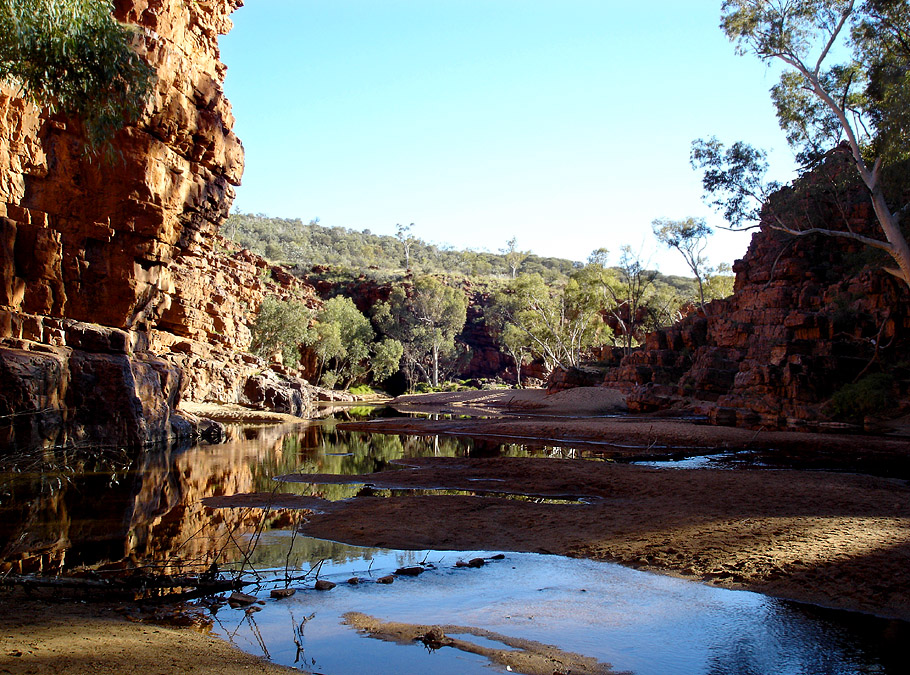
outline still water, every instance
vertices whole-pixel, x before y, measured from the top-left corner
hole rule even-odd
[[[247,589],[265,600],[256,613],[221,606],[214,614],[216,632],[245,650],[302,670],[325,673],[489,673],[492,666],[486,657],[449,647],[431,650],[419,643],[402,645],[367,636],[342,622],[345,612],[360,612],[382,620],[416,624],[449,624],[492,632],[458,635],[469,642],[509,650],[499,639],[525,638],[592,658],[618,672],[700,674],[907,674],[908,624],[818,609],[586,560],[505,552],[505,557],[478,568],[456,567],[456,561],[501,552],[392,551],[360,548],[298,536],[299,512],[249,509],[209,509],[201,503],[207,497],[276,490],[330,499],[355,499],[361,485],[276,484],[274,477],[290,473],[357,474],[396,469],[394,460],[418,456],[547,456],[555,461],[604,460],[604,454],[587,449],[501,445],[457,438],[384,436],[339,431],[330,420],[291,427],[233,427],[230,441],[221,445],[167,448],[136,454],[115,449],[40,453],[8,459],[0,472],[0,563],[3,571],[57,573],[86,567],[99,573],[142,565],[170,571],[201,570],[216,560],[221,571],[256,569],[260,583]],[[389,586],[372,582],[398,568],[423,563],[429,568],[418,577],[399,577]],[[287,585],[301,589],[291,599],[271,600],[269,590]],[[317,566],[319,578],[339,584],[329,592],[310,591]],[[367,581],[354,587],[344,582],[354,575]]]
[[[333,549],[334,560],[323,565],[319,577],[339,584],[330,591],[302,590],[289,599],[268,600],[261,611],[251,615],[226,608],[217,612],[217,631],[242,648],[284,664],[325,673],[489,673],[487,660],[451,648],[429,651],[420,643],[404,646],[364,637],[342,623],[344,613],[354,611],[392,621],[419,624],[449,624],[482,628],[503,635],[526,638],[594,658],[618,671],[647,675],[683,674],[801,674],[906,673],[906,625],[810,608],[747,592],[725,590],[600,562],[534,554],[507,553],[503,560],[488,561],[481,569],[455,567],[456,561],[491,554],[487,552],[389,551],[342,547]],[[373,580],[421,560],[436,566],[416,578],[398,577],[392,585],[364,583],[352,587],[344,582],[352,576]],[[287,536],[275,533],[269,544],[287,551]],[[273,570],[279,579],[284,570]],[[311,539],[304,546],[319,544]]]

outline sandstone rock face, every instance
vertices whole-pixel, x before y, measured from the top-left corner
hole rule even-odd
[[[157,86],[141,120],[119,132],[113,142],[115,157],[109,162],[85,157],[79,122],[47,114],[0,88],[0,372],[0,441],[30,447],[59,443],[135,444],[156,441],[188,428],[173,413],[180,399],[240,402],[248,379],[269,366],[242,352],[250,346],[249,323],[267,289],[315,304],[313,290],[248,254],[228,248],[214,233],[228,212],[243,169],[243,149],[232,130],[233,118],[222,88],[225,66],[220,63],[217,39],[231,28],[229,16],[243,1],[116,0],[116,19],[141,27],[140,53],[157,68]],[[304,413],[312,398],[296,378],[284,378],[277,386],[297,395],[295,410]]]
[[[705,312],[695,313],[674,326],[648,335],[644,347],[628,356],[607,374],[605,384],[629,391],[628,403],[631,410],[646,411],[692,402],[714,422],[766,428],[798,427],[826,420],[824,403],[838,390],[860,376],[874,358],[891,358],[910,347],[910,295],[905,287],[877,266],[862,264],[869,250],[854,242],[820,235],[795,239],[765,226],[754,235],[746,256],[734,265],[736,275],[735,292],[730,298],[710,303]],[[823,216],[833,223],[845,215],[855,230],[875,234],[875,224],[868,200],[860,189],[839,204],[826,204]],[[908,393],[907,373],[897,368],[894,400]]]

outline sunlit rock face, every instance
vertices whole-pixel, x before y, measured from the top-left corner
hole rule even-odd
[[[79,123],[36,109],[9,90],[0,90],[0,420],[0,447],[92,442],[131,444],[160,440],[176,428],[171,414],[181,395],[198,400],[239,401],[248,377],[266,365],[242,352],[250,346],[249,324],[267,286],[281,297],[294,296],[315,305],[312,289],[272,269],[261,259],[225,248],[215,233],[228,212],[243,169],[243,147],[232,131],[234,120],[222,86],[226,67],[219,61],[218,36],[231,29],[230,15],[242,0],[190,2],[179,0],[116,0],[116,18],[141,27],[140,51],[157,69],[157,85],[141,121],[120,131],[113,142],[113,160],[86,157]]]
[[[111,161],[89,160],[85,155],[78,123],[46,116],[5,90],[0,98],[0,214],[6,217],[3,225],[4,257],[0,302],[7,310],[36,315],[69,318],[128,330],[155,319],[173,283],[168,265],[183,251],[211,236],[229,208],[243,165],[243,149],[231,130],[234,120],[221,86],[225,68],[218,60],[217,36],[231,27],[227,16],[238,3],[117,2],[117,18],[144,27],[142,53],[157,69],[157,86],[142,121],[121,131],[114,140],[115,156]]]
[[[835,392],[869,372],[879,372],[875,359],[888,358],[892,364],[894,410],[910,393],[910,371],[893,357],[910,349],[910,297],[904,285],[885,272],[863,244],[829,236],[793,238],[769,227],[772,212],[766,206],[765,221],[753,237],[745,257],[735,263],[735,293],[729,298],[709,303],[706,312],[700,312],[671,327],[648,335],[643,349],[627,357],[607,375],[607,385],[624,387],[629,393],[629,409],[644,411],[659,409],[681,402],[693,403],[715,423],[770,428],[815,426],[828,420],[827,402]],[[881,239],[867,191],[856,185],[825,201],[790,204],[788,216],[798,220],[810,212],[814,223],[836,228],[846,221],[854,231]],[[827,179],[816,172],[800,179],[811,186]],[[828,161],[839,160],[835,150]],[[784,190],[778,198],[789,197]]]

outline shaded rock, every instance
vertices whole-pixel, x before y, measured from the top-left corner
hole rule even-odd
[[[417,637],[417,639],[430,649],[438,649],[450,643],[441,627],[437,626],[432,626],[423,634]]]
[[[284,599],[292,596],[296,593],[296,589],[272,589],[270,592],[270,597],[276,599]]]
[[[734,263],[735,291],[731,298],[716,300],[672,326],[647,335],[643,347],[629,355],[607,373],[603,384],[626,391],[630,411],[647,412],[680,406],[693,407],[713,424],[771,428],[814,429],[827,420],[826,402],[841,389],[857,380],[874,358],[887,365],[895,380],[892,395],[895,413],[910,394],[910,373],[900,362],[910,347],[910,296],[907,288],[880,268],[861,264],[866,251],[861,244],[840,238],[820,236],[794,238],[777,231],[763,221],[743,259]],[[867,191],[855,178],[849,157],[842,148],[830,152],[822,166],[798,179],[801,187],[823,194],[836,179],[844,184],[836,199],[811,201],[798,207],[800,217],[835,229],[847,221],[854,232],[874,237],[880,236]],[[789,187],[771,199],[786,199],[793,191]]]
[[[395,579],[393,575],[387,575],[376,579],[376,583],[383,584],[392,584]]]
[[[336,587],[335,583],[325,580],[320,579],[315,582],[314,586],[315,590],[322,591],[327,591],[332,589]]]
[[[410,567],[398,568],[394,573],[395,575],[402,576],[418,576],[426,571],[423,567],[417,566],[412,566]]]
[[[456,563],[456,567],[472,568],[476,568],[483,567],[487,562],[482,558],[473,558],[468,561],[458,560]]]
[[[582,387],[598,386],[602,384],[605,376],[605,368],[590,366],[579,366],[566,369],[558,368],[553,371],[547,381],[547,389],[548,393],[553,393],[567,389]]]
[[[229,597],[228,600],[229,605],[233,608],[237,608],[243,606],[254,605],[259,599],[255,596],[243,593],[235,590]]]

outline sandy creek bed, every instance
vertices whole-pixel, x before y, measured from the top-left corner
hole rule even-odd
[[[401,470],[344,479],[373,483],[377,489],[438,488],[532,494],[545,497],[584,497],[588,504],[540,503],[488,496],[414,494],[389,498],[367,496],[323,506],[306,517],[305,534],[364,546],[404,549],[496,550],[558,554],[619,562],[624,565],[815,604],[910,620],[910,488],[905,471],[910,453],[908,437],[864,437],[772,432],[702,426],[686,421],[604,415],[621,412],[621,397],[607,390],[574,390],[548,398],[539,392],[486,392],[434,395],[400,401],[413,410],[447,411],[448,419],[404,417],[345,425],[347,429],[438,437],[464,435],[501,442],[540,439],[548,446],[587,447],[611,457],[746,451],[756,453],[761,467],[670,471],[609,461],[563,461],[537,457],[428,457],[404,460]],[[0,672],[221,672],[266,672],[276,668],[195,633],[126,622],[111,606],[53,604],[0,594]],[[209,507],[263,505],[306,508],[314,505],[310,498],[287,496],[275,503],[274,497],[254,493],[207,501]],[[308,474],[285,479],[330,483],[338,478]],[[459,419],[462,414],[483,415],[488,419]],[[528,417],[501,416],[504,411]]]

